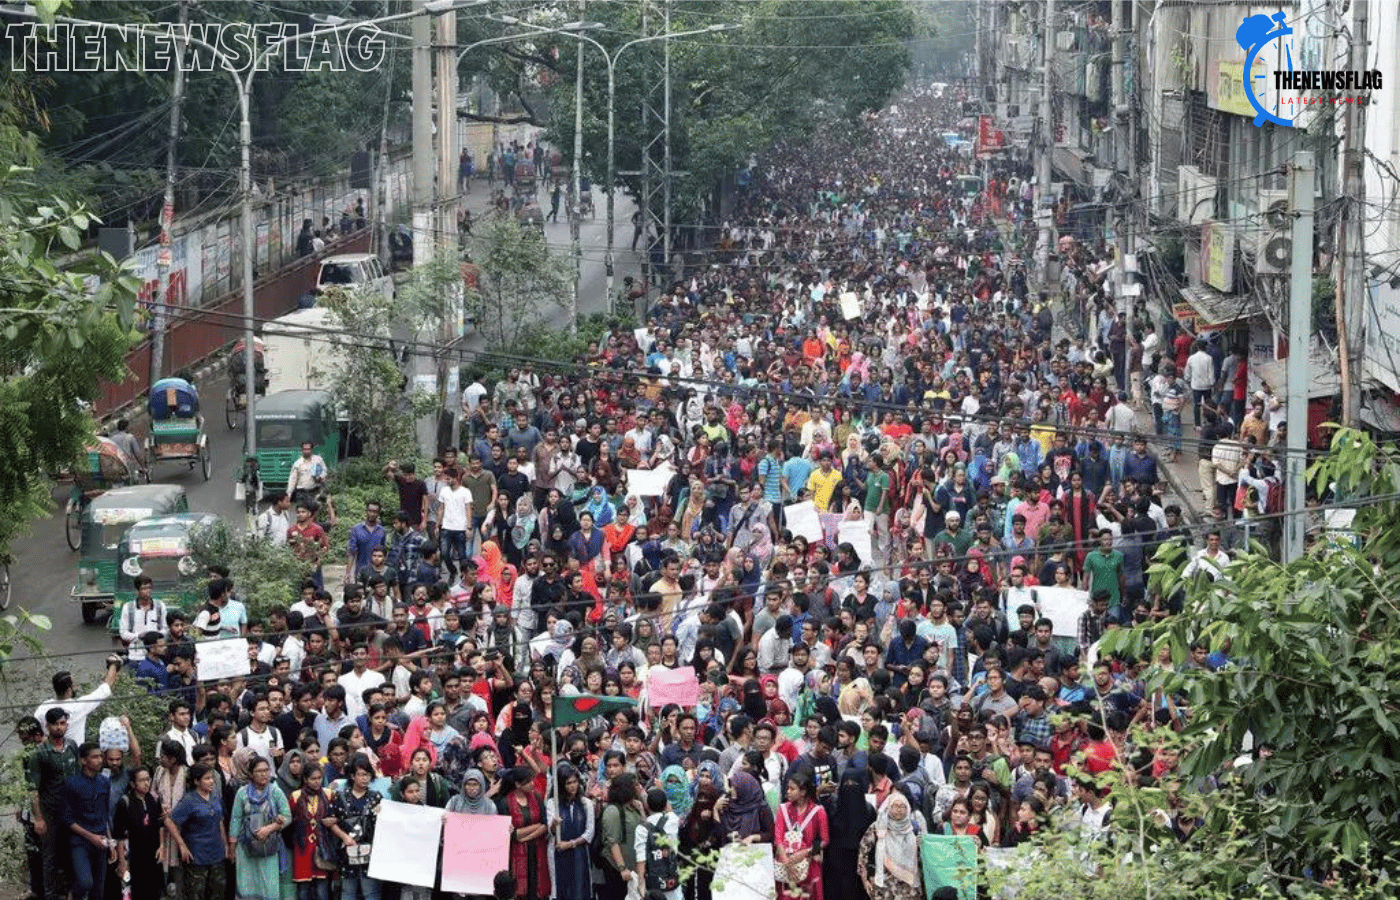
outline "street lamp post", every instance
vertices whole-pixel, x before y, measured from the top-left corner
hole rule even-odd
[[[600,42],[583,34],[572,34],[578,40],[592,44],[602,53],[606,62],[608,79],[607,131],[607,172],[605,272],[608,303],[612,302],[615,280],[614,251],[615,208],[614,196],[616,186],[615,181],[615,65],[622,52],[631,47],[650,42],[737,29],[743,26],[730,23],[717,23],[704,28],[642,37],[623,44],[610,54]],[[575,160],[576,167],[581,161]]]
[[[245,431],[245,458],[256,455],[255,409],[256,405],[256,376],[254,272],[255,252],[252,216],[252,174],[251,157],[252,141],[250,107],[253,77],[262,66],[285,47],[305,36],[298,30],[270,43],[250,62],[244,75],[223,48],[186,34],[181,36],[181,41],[209,52],[233,79],[238,97],[240,121],[240,198],[244,359],[246,390]],[[420,9],[367,20],[339,23],[317,29],[313,34],[324,36],[359,28],[376,26],[422,14]],[[157,27],[147,24],[106,23],[64,16],[55,16],[55,22],[109,29],[125,34],[158,31]],[[425,8],[430,13],[450,11],[464,5],[472,0],[429,0]],[[32,11],[0,7],[0,14],[29,19],[34,17]]]

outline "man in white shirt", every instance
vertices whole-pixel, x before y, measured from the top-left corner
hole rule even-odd
[[[439,505],[438,515],[439,545],[445,563],[453,580],[457,577],[459,561],[466,564],[467,532],[471,526],[473,513],[473,499],[470,490],[462,486],[460,472],[453,468],[446,473],[447,483],[438,493]]]
[[[778,672],[789,659],[791,647],[792,622],[790,614],[783,614],[776,619],[774,627],[761,635],[757,648],[757,663],[760,673]]]
[[[128,657],[131,665],[139,665],[146,657],[146,649],[140,638],[147,632],[155,632],[162,635],[168,635],[166,620],[167,609],[163,603],[153,598],[153,581],[148,575],[137,575],[134,580],[135,599],[124,604],[119,617],[119,635],[128,647]]]
[[[290,497],[286,493],[279,491],[274,493],[269,506],[255,520],[255,534],[276,546],[284,546],[287,542],[288,531],[295,519]]]
[[[790,647],[790,665],[778,675],[778,688],[779,696],[788,706],[791,711],[797,709],[798,697],[805,683],[806,675],[810,665],[810,651],[806,644],[798,643]]]
[[[68,717],[67,737],[80,745],[86,740],[86,720],[105,700],[111,697],[112,690],[122,665],[121,657],[115,655],[107,657],[107,666],[103,682],[88,694],[75,698],[73,677],[66,671],[58,671],[52,678],[55,699],[39,705],[33,715],[41,722],[45,722],[45,716],[50,708],[62,708]]]
[[[386,680],[382,673],[368,669],[368,649],[363,646],[356,646],[352,652],[352,672],[338,676],[337,683],[344,687],[346,693],[345,704],[346,711],[351,718],[357,717],[366,713],[362,695],[363,691],[382,686]]]
[[[252,749],[271,763],[274,769],[278,766],[283,753],[282,738],[280,731],[271,726],[273,716],[268,698],[260,695],[254,702],[250,724],[239,731],[237,741],[238,746]]]
[[[191,764],[194,748],[199,742],[199,737],[191,730],[192,716],[192,711],[189,703],[181,699],[175,699],[170,702],[168,715],[171,728],[161,736],[182,746],[185,753],[185,765]]]
[[[1194,417],[1193,421],[1198,427],[1202,424],[1201,409],[1202,402],[1208,398],[1215,383],[1214,360],[1206,350],[1204,342],[1197,340],[1192,347],[1193,352],[1189,356],[1182,374],[1192,392]]]
[[[639,885],[646,885],[646,871],[649,864],[659,867],[661,858],[669,856],[668,868],[679,865],[678,849],[679,817],[671,808],[663,789],[653,787],[647,794],[647,806],[649,814],[642,827],[635,828],[634,847],[636,863],[636,877]],[[682,893],[679,883],[674,889],[655,891],[668,900],[680,900]],[[658,859],[648,858],[648,843]],[[653,892],[643,888],[639,896],[650,896]],[[654,831],[660,832],[649,842],[648,838]]]
[[[478,380],[474,380],[471,384],[466,387],[462,393],[461,402],[463,413],[469,415],[479,409],[480,400],[487,395],[488,391]]]
[[[309,442],[303,442],[301,446],[301,456],[292,464],[285,490],[294,503],[300,501],[299,494],[304,494],[308,499],[314,496],[324,482],[328,469],[324,460],[320,455],[313,452],[313,445]]]

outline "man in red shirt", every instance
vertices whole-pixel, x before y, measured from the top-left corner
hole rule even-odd
[[[288,544],[297,558],[314,566],[313,578],[319,588],[324,586],[321,565],[322,558],[329,546],[328,536],[314,518],[317,506],[314,501],[307,500],[297,504],[296,521],[288,530],[287,537]]]

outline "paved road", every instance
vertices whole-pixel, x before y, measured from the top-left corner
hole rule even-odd
[[[43,637],[46,653],[42,659],[29,658],[28,651],[19,650],[5,671],[6,679],[0,686],[0,718],[11,715],[1,707],[44,700],[51,672],[61,668],[73,670],[80,679],[98,668],[101,653],[112,649],[104,619],[93,625],[83,625],[78,607],[68,597],[76,578],[77,554],[67,549],[61,505],[66,494],[54,492],[61,508],[47,519],[35,522],[30,535],[18,541],[12,551],[17,561],[12,565],[13,605],[51,617],[53,629]],[[155,481],[185,486],[192,510],[212,512],[230,521],[241,521],[243,506],[233,495],[242,449],[242,432],[228,430],[223,418],[223,398],[228,384],[221,372],[199,386],[207,418],[213,465],[210,481],[203,481],[199,470],[189,471],[178,463],[160,464],[153,473]],[[601,196],[597,198],[598,216],[593,222],[585,220],[581,229],[584,262],[580,307],[581,316],[606,310],[605,274],[601,263],[606,236]],[[616,280],[640,270],[641,258],[626,251],[631,229],[632,203],[619,194],[616,213],[618,246]],[[563,222],[546,224],[546,239],[566,254],[570,248],[569,226]],[[562,326],[566,310],[561,307],[550,311],[552,326]],[[479,190],[469,199],[474,209],[486,203],[485,192]],[[477,349],[485,342],[470,335],[466,342],[467,349]]]

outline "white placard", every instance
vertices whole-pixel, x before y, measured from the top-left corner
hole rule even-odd
[[[776,891],[772,845],[767,843],[739,844],[730,843],[720,849],[711,888],[713,900],[775,900]]]
[[[639,348],[644,353],[649,353],[654,341],[648,327],[634,328],[634,337]]]
[[[664,465],[655,469],[625,469],[628,487],[628,495],[642,497],[663,496],[676,471],[669,465]]]
[[[874,563],[870,524],[865,521],[848,521],[844,520],[839,523],[837,530],[837,544],[850,543],[863,564],[868,566]]]
[[[786,527],[793,535],[803,537],[811,543],[817,543],[823,541],[825,537],[820,520],[820,514],[812,500],[784,506],[784,514]]]
[[[1078,639],[1078,620],[1087,609],[1089,593],[1078,588],[1042,587],[1033,588],[1041,615],[1052,620],[1054,635]]]
[[[397,802],[385,799],[380,804],[371,851],[368,873],[371,878],[427,888],[433,887],[437,874],[436,858],[443,826],[443,809]]]
[[[861,317],[861,306],[859,296],[854,292],[845,292],[840,295],[840,306],[842,315],[844,319],[849,320]]]
[[[250,674],[250,668],[247,639],[242,638],[222,639],[201,641],[196,644],[197,658],[197,678],[201,681],[210,681],[228,678],[247,678]]]

